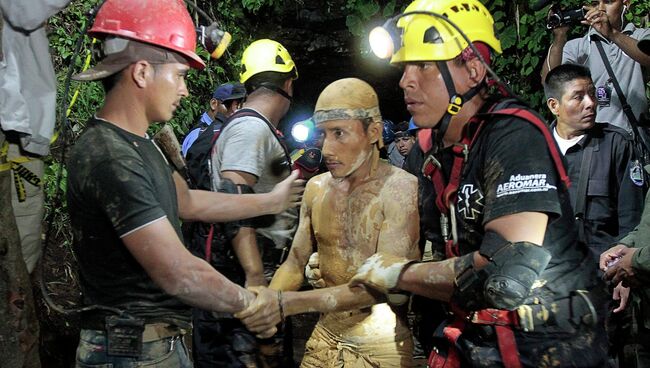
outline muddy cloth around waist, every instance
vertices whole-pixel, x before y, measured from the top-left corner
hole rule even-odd
[[[362,322],[342,332],[351,333],[353,330],[357,334],[365,329],[367,333],[363,336],[336,332],[324,326],[323,318],[320,319],[306,345],[305,352],[302,362],[301,367],[305,368],[348,367],[357,368],[384,367],[413,367],[412,357],[413,343],[410,331],[401,327],[394,328],[391,333],[390,328],[376,328],[370,324]],[[383,327],[390,325],[390,319],[384,319]],[[353,314],[353,319],[360,317],[361,313]]]

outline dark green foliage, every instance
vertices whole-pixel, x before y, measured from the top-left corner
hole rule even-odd
[[[540,74],[548,48],[553,39],[552,32],[545,28],[548,7],[533,13],[524,2],[516,2],[501,0],[483,1],[493,14],[495,20],[497,32],[501,40],[504,53],[495,63],[495,71],[503,79],[509,83],[513,91],[541,112],[546,113],[546,109]],[[647,15],[650,10],[650,3],[637,1],[632,2],[632,11],[627,13],[627,19],[638,26],[645,26]],[[559,1],[565,9],[576,9],[586,2],[577,0]],[[569,39],[583,35],[587,30],[586,26],[577,25],[572,28]]]
[[[191,71],[187,77],[190,94],[183,102],[170,123],[180,139],[196,122],[206,105],[215,86],[221,83],[238,79],[238,61],[245,46],[259,36],[258,23],[278,20],[278,31],[281,18],[292,19],[294,13],[304,5],[302,0],[287,1],[273,0],[225,0],[221,1],[193,0],[197,5],[212,17],[217,19],[233,37],[233,42],[220,61],[209,60],[204,71]],[[483,0],[494,16],[497,31],[505,53],[496,59],[494,69],[511,86],[512,90],[541,112],[546,110],[540,78],[540,70],[553,34],[545,28],[546,8],[536,12],[529,11],[528,1]],[[86,21],[86,14],[98,2],[89,0],[74,0],[67,8],[49,20],[50,42],[58,83],[58,99],[62,100],[65,79],[72,57],[74,46]],[[372,57],[368,51],[367,35],[372,27],[402,10],[410,2],[402,0],[323,0],[321,8],[323,12],[343,10],[346,15],[346,25],[351,35],[361,40],[361,52],[364,57]],[[78,89],[80,93],[68,117],[76,135],[101,104],[104,92],[98,83],[84,83],[72,82],[70,95],[65,103],[69,103],[74,91]],[[631,10],[626,16],[637,25],[645,25],[650,7],[650,2],[633,1]],[[60,153],[55,143],[54,155],[45,177],[46,191],[49,195],[55,182],[51,176],[56,171]],[[74,60],[74,71],[80,71],[92,45],[87,36],[83,50]],[[576,8],[584,2],[575,0],[562,0],[564,8]],[[575,26],[570,37],[575,37],[586,32],[585,26]],[[196,23],[207,24],[206,20],[191,11]],[[207,52],[200,50],[201,57],[208,61]],[[61,130],[61,117],[57,129]],[[158,130],[154,125],[151,132]]]

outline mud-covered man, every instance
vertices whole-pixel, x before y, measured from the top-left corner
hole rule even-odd
[[[488,94],[487,82],[495,75],[488,69],[493,55],[501,52],[501,45],[494,32],[494,19],[479,0],[416,0],[394,24],[402,41],[390,61],[404,69],[400,82],[408,109],[417,125],[423,128],[418,134],[418,144],[408,156],[422,157],[420,184],[431,186],[434,194],[423,210],[431,213],[432,223],[444,237],[432,246],[447,255],[446,261],[414,263],[381,253],[373,256],[362,266],[351,284],[360,283],[383,292],[405,290],[449,303],[453,316],[438,329],[441,343],[430,359],[430,366],[496,367],[601,366],[606,358],[606,338],[595,309],[605,297],[596,274],[597,269],[585,246],[577,242],[577,233],[567,190],[566,175],[559,152],[545,123],[521,103]],[[501,114],[489,114],[490,109]]]
[[[188,95],[185,79],[190,68],[201,69],[206,65],[195,52],[196,30],[183,2],[179,0],[107,0],[98,12],[90,34],[104,40],[103,49],[105,56],[98,65],[76,76],[80,80],[101,80],[106,93],[104,104],[90,120],[71,151],[68,166],[67,198],[86,309],[81,317],[80,342],[77,351],[77,366],[116,366],[151,365],[174,368],[191,366],[185,345],[180,341],[190,324],[190,305],[216,311],[235,312],[242,310],[253,300],[254,295],[226,279],[203,260],[190,254],[182,244],[179,218],[205,222],[224,221],[283,211],[292,201],[292,179],[286,180],[269,194],[238,196],[188,189],[184,179],[169,164],[159,148],[146,133],[154,122],[168,121],[184,97]]]
[[[409,259],[418,259],[418,247],[417,181],[415,177],[379,159],[379,150],[381,146],[382,122],[376,93],[366,82],[353,78],[335,81],[323,90],[317,101],[313,118],[322,137],[324,160],[330,172],[315,177],[308,182],[301,209],[299,226],[288,258],[274,276],[269,288],[278,290],[277,296],[266,304],[256,303],[238,315],[251,330],[265,330],[287,316],[307,312],[321,312],[321,317],[306,346],[302,367],[337,367],[344,366],[367,367],[410,367],[412,363],[412,341],[404,313],[386,303],[382,296],[373,295],[359,288],[350,289],[347,284],[359,266],[369,257],[379,251]],[[303,270],[315,248],[320,256],[320,271],[326,287],[314,291],[290,292],[299,289],[303,281]]]

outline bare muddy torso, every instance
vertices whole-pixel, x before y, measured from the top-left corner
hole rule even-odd
[[[311,218],[313,230],[319,254],[322,277],[329,286],[346,284],[365,260],[377,251],[382,228],[389,226],[384,220],[384,199],[395,198],[396,190],[395,180],[410,174],[381,162],[372,176],[351,189],[346,181],[336,179],[327,174],[314,178],[319,189],[313,198]],[[404,335],[409,333],[404,319],[398,318],[387,304],[380,304],[373,307],[342,312],[328,313],[322,316],[320,321],[321,325],[342,338],[348,338],[355,342],[402,339]]]

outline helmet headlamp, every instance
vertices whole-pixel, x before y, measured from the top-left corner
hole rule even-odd
[[[215,59],[219,59],[223,54],[229,45],[232,39],[231,33],[222,30],[216,21],[209,26],[199,26],[196,30],[199,41],[209,53],[211,58]]]
[[[314,128],[314,122],[310,119],[300,121],[294,124],[291,130],[291,135],[294,140],[299,143],[304,143],[310,140],[313,136]]]

